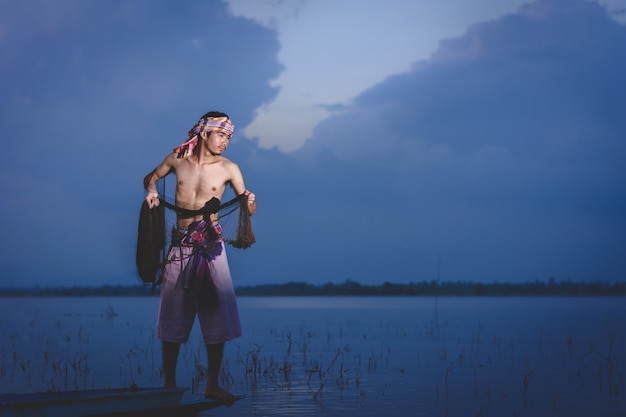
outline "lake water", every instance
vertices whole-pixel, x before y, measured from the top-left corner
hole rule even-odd
[[[555,416],[578,417],[626,416],[626,299],[618,297],[581,298],[537,297],[239,297],[244,336],[226,345],[222,379],[227,388],[246,397],[231,407],[206,411],[202,416],[438,416]],[[136,383],[139,387],[161,386],[160,344],[155,335],[157,297],[81,298],[0,298],[0,389],[1,393],[122,387]],[[188,397],[201,395],[207,357],[196,325],[189,341],[181,350],[177,375],[179,386],[189,387]]]

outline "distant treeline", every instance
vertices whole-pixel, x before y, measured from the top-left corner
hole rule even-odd
[[[385,282],[381,285],[364,285],[354,281],[348,280],[340,284],[328,283],[321,285],[316,285],[300,282],[237,287],[237,294],[243,296],[294,296],[298,295],[341,296],[494,296],[512,296],[516,295],[535,296],[543,295],[564,296],[607,296],[626,295],[626,283],[584,282],[565,281],[558,283],[552,279],[547,282],[538,281],[525,283],[499,283],[447,282],[427,281],[404,284]]]
[[[498,283],[448,282],[426,281],[404,284],[385,282],[380,285],[366,285],[350,280],[337,284],[329,282],[319,285],[302,282],[294,282],[236,287],[237,296],[622,296],[626,295],[626,283],[556,281],[551,279],[546,282],[537,281],[522,283]],[[153,292],[151,286],[135,285],[131,286],[67,287],[0,288],[0,296],[8,297],[15,296],[44,296],[48,297],[95,296],[149,296],[158,295],[158,288]]]

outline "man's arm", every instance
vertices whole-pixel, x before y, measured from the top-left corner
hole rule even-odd
[[[231,177],[231,184],[236,195],[240,195],[242,194],[247,195],[248,199],[248,211],[251,216],[255,214],[257,206],[256,203],[256,197],[254,193],[246,189],[244,182],[243,176],[239,168],[236,164],[229,160],[229,169]]]
[[[172,153],[165,158],[155,169],[144,178],[144,187],[147,191],[145,199],[150,209],[160,204],[158,193],[156,189],[156,182],[167,175],[174,166],[174,162],[176,159],[175,154]]]

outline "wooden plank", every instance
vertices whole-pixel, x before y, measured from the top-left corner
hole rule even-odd
[[[225,404],[220,400],[204,399],[198,399],[196,400],[192,400],[182,401],[180,404],[168,407],[156,408],[147,408],[142,410],[130,411],[126,411],[113,414],[100,414],[88,417],[170,417],[174,416],[179,417],[192,416],[200,412],[222,406]],[[237,396],[237,401],[244,398],[241,394]]]
[[[109,389],[30,393],[24,394],[0,394],[0,417],[81,417],[102,414],[112,414],[120,412],[136,412],[148,409],[160,409],[180,405],[185,389],[169,388],[124,388],[120,389]]]

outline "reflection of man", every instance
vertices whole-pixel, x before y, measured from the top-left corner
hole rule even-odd
[[[219,386],[218,381],[223,355],[224,342],[240,336],[241,330],[236,300],[217,214],[226,186],[229,182],[237,195],[247,195],[247,208],[250,215],[256,212],[255,195],[246,189],[241,171],[237,165],[221,155],[228,146],[234,126],[226,114],[218,112],[208,112],[189,132],[190,139],[177,148],[158,165],[146,181],[146,201],[151,208],[160,204],[155,182],[174,170],[176,177],[175,206],[196,210],[205,207],[204,215],[186,216],[177,213],[177,223],[172,233],[172,241],[164,271],[158,317],[157,334],[162,343],[164,387],[176,387],[176,366],[180,344],[187,342],[196,314],[200,323],[202,334],[207,347],[208,371],[205,396],[222,400],[227,405],[232,405],[235,400],[234,396]]]

